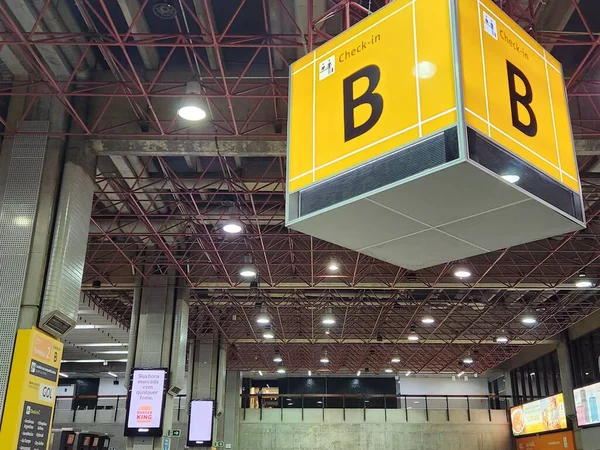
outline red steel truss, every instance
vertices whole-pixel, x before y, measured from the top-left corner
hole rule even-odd
[[[600,272],[600,210],[597,205],[600,187],[596,172],[597,156],[580,160],[589,229],[460,261],[471,269],[474,277],[460,282],[452,275],[453,263],[412,272],[289,230],[284,225],[285,160],[281,157],[236,159],[219,156],[201,159],[195,169],[183,170],[167,157],[142,157],[133,175],[102,169],[97,177],[84,280],[85,294],[110,316],[128,325],[135,278],[171,272],[193,286],[190,331],[196,339],[210,339],[217,334],[230,345],[229,367],[247,370],[274,370],[273,355],[281,352],[289,370],[324,370],[318,359],[325,350],[332,360],[327,371],[377,370],[452,372],[462,371],[461,359],[468,351],[476,357],[471,371],[484,372],[512,356],[523,346],[548,339],[599,308],[596,290],[574,290],[573,282],[581,272],[596,278]],[[197,139],[232,138],[285,140],[289,63],[385,4],[386,0],[328,0],[326,12],[300,23],[282,0],[275,1],[286,23],[287,32],[269,33],[267,0],[230,0],[237,5],[224,26],[198,20],[192,0],[182,0],[183,8],[200,33],[188,33],[185,23],[175,18],[176,33],[136,32],[151,2],[140,0],[140,9],[125,30],[111,14],[111,0],[76,0],[88,28],[86,32],[49,32],[37,27],[46,19],[52,0],[45,0],[32,27],[24,29],[4,3],[0,1],[1,45],[13,50],[32,75],[27,81],[0,82],[0,97],[24,99],[22,117],[9,123],[7,115],[0,117],[0,135],[12,136],[41,100],[55,98],[79,127],[49,133],[53,136],[84,136],[90,138]],[[589,76],[598,65],[598,34],[594,32],[575,1],[574,9],[588,29],[581,33],[540,29],[536,24],[543,9],[553,3],[534,0],[496,0],[501,7],[546,46],[584,48],[584,57],[569,69],[567,81],[575,134],[580,137],[600,136],[600,83]],[[198,126],[178,121],[176,107],[185,97],[185,84],[192,79],[200,80],[211,119]],[[249,1],[261,2],[266,32],[240,35],[237,26]],[[64,77],[56,77],[44,53],[50,48],[77,54]],[[276,340],[265,344],[255,320],[262,304],[272,316]],[[159,49],[163,56],[156,68],[141,68],[134,55],[143,49]],[[247,258],[251,258],[259,273],[259,285],[251,286],[237,274]],[[230,49],[245,49],[250,57],[234,71],[224,56]],[[222,232],[222,225],[233,217],[244,223],[244,232],[234,236]],[[330,306],[338,321],[327,334],[319,319]],[[527,328],[519,322],[523,314],[535,314],[539,323]],[[88,59],[101,57],[106,70],[90,70]],[[511,345],[496,345],[493,339],[500,333],[510,336]],[[436,323],[425,327],[420,320],[425,312],[435,316]],[[422,341],[408,344],[406,337],[413,327]],[[334,259],[341,269],[333,274],[326,267]],[[401,363],[390,367],[391,355],[401,357]],[[209,51],[215,57],[211,64],[202,53]],[[257,60],[267,61],[257,76]],[[82,114],[81,102],[87,103],[88,114]],[[310,12],[315,0],[306,0]],[[203,0],[204,9],[209,10],[209,0]],[[183,66],[176,59],[183,53]]]
[[[239,5],[221,31],[211,19],[205,24],[199,20],[191,0],[182,1],[182,6],[186,16],[202,34],[190,34],[177,17],[177,33],[136,32],[138,21],[142,20],[150,1],[140,1],[140,9],[126,30],[119,30],[109,8],[110,0],[81,0],[77,3],[82,14],[95,29],[87,32],[48,32],[37,27],[46,17],[51,0],[46,0],[37,17],[33,28],[24,30],[4,4],[0,3],[0,20],[6,29],[0,33],[2,45],[9,46],[29,67],[31,79],[0,85],[0,96],[25,97],[27,102],[23,119],[41,98],[56,97],[81,130],[56,132],[55,135],[79,135],[91,137],[197,138],[240,137],[284,139],[281,130],[285,130],[287,103],[287,69],[299,51],[309,51],[356,22],[383,5],[387,1],[329,0],[329,10],[317,17],[309,17],[306,23],[300,23],[282,0],[276,0],[291,33],[235,34],[231,32],[232,26],[244,20],[243,13],[247,0],[237,0]],[[597,65],[599,37],[591,29],[576,0],[571,0],[586,29],[581,33],[536,29],[536,20],[547,3],[535,0],[496,0],[497,4],[547,46],[575,46],[586,49],[586,53],[566,82],[570,99],[578,99],[577,111],[585,107],[585,114],[574,114],[574,131],[577,137],[595,137],[599,135],[600,108],[597,98],[600,94],[598,82],[586,79],[585,75]],[[201,78],[204,91],[203,96],[213,115],[209,125],[193,126],[179,121],[176,116],[177,103],[185,96],[185,83],[193,78]],[[39,50],[47,47],[75,50],[79,56],[73,63],[69,76],[57,79]],[[166,54],[158,66],[142,77],[134,61],[133,52],[146,47],[165,50]],[[230,73],[222,52],[232,48],[249,50],[251,56],[241,69]],[[86,59],[101,54],[111,69],[99,74],[86,70]],[[77,98],[86,98],[98,112],[91,120],[86,120],[73,104]],[[269,62],[266,72],[257,78],[252,70],[260,53],[267,53]],[[174,54],[183,48],[188,67],[173,67]],[[200,56],[203,50],[212,50],[218,63],[213,68]],[[1,134],[13,135],[17,127],[8,125],[5,116],[0,121],[5,127]],[[265,30],[269,30],[266,0],[261,0],[264,11]],[[278,70],[272,62],[276,56],[284,66]],[[313,0],[308,0],[308,10],[312,11]],[[209,9],[209,0],[204,0],[205,9]]]

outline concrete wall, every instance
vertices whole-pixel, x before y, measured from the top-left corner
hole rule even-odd
[[[473,411],[472,422],[468,422],[465,411],[451,411],[451,422],[446,421],[445,411],[432,411],[430,417],[430,422],[426,422],[424,411],[410,410],[408,424],[405,420],[405,410],[389,410],[387,423],[382,410],[367,411],[367,422],[364,422],[363,410],[347,410],[346,423],[341,420],[342,410],[325,410],[325,423],[320,410],[305,410],[305,419],[301,422],[300,411],[286,410],[287,419],[280,423],[279,410],[271,417],[271,410],[267,410],[262,422],[255,421],[255,417],[248,417],[240,422],[239,435],[239,450],[365,450],[385,449],[390,450],[510,450],[512,445],[509,427],[503,411],[493,411],[493,421],[489,422],[487,411]]]

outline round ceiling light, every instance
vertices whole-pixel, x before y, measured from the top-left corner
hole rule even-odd
[[[504,344],[508,343],[509,339],[507,336],[498,336],[495,338],[495,342],[500,344]]]
[[[472,357],[471,356],[467,356],[463,359],[463,363],[466,364],[472,364],[474,361]]]
[[[268,329],[263,332],[263,338],[266,339],[274,339],[274,334],[272,330],[271,330]]]
[[[333,262],[331,262],[327,267],[330,272],[335,272],[339,271],[339,266],[337,263]]]
[[[526,325],[532,325],[538,322],[537,321],[533,316],[524,316],[521,318],[521,322]]]
[[[467,278],[471,276],[471,272],[469,270],[462,268],[461,269],[457,269],[454,271],[454,275],[459,278]]]
[[[428,314],[424,316],[423,317],[421,320],[423,324],[431,324],[435,323],[435,319],[430,315]]]
[[[196,104],[187,104],[178,109],[177,114],[183,119],[190,121],[200,121],[206,118],[206,113],[202,107]]]
[[[593,283],[589,280],[583,279],[579,279],[575,284],[576,287],[581,288],[589,288],[593,286]]]
[[[257,274],[256,270],[254,267],[250,266],[246,266],[241,269],[240,272],[239,272],[242,277],[248,278],[255,277]]]
[[[392,356],[391,363],[396,364],[401,362],[401,361],[400,357],[396,356],[394,356],[393,358]]]
[[[278,354],[274,356],[273,361],[279,363],[281,363],[283,361],[282,357]]]
[[[327,355],[323,355],[320,359],[320,362],[324,364],[328,364],[330,361]]]
[[[415,333],[414,332],[410,334],[409,333],[408,338],[407,336],[408,340],[414,342],[419,340],[419,336]]]
[[[286,373],[286,369],[284,367],[280,367],[277,369],[277,373],[280,374],[284,374]]]
[[[235,220],[231,220],[223,226],[223,231],[230,234],[236,234],[241,232],[242,231],[242,227],[239,221]]]
[[[330,308],[326,308],[325,314],[323,315],[322,320],[322,324],[328,326],[334,325],[336,322],[335,316],[332,313],[332,309]]]

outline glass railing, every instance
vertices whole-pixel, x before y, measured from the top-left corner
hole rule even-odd
[[[513,405],[511,397],[495,395],[405,395],[383,394],[268,394],[261,395],[240,395],[241,419],[257,421],[278,419],[282,421],[292,417],[298,420],[313,420],[319,415],[324,422],[327,414],[333,414],[339,421],[356,420],[359,414],[364,421],[368,421],[369,417],[377,417],[384,421],[392,420],[413,421],[447,420],[451,422],[454,416],[466,421],[471,421],[475,415],[478,421],[487,418],[490,422],[501,417],[506,422],[509,418],[509,410]],[[127,397],[123,395],[81,396],[58,396],[55,404],[54,423],[60,424],[111,423],[125,423]],[[173,421],[178,422],[187,422],[188,406],[186,395],[174,397],[173,408]]]
[[[450,421],[452,412],[463,411],[468,422],[472,420],[473,411],[477,411],[479,417],[481,411],[487,411],[488,420],[492,421],[493,414],[497,416],[499,411],[509,419],[509,411],[513,401],[509,396],[491,395],[410,395],[376,394],[267,394],[260,396],[256,394],[241,396],[243,413],[242,420],[246,420],[252,413],[252,419],[262,420],[265,414],[272,416],[271,410],[278,410],[283,421],[286,410],[300,410],[302,421],[305,417],[305,410],[310,412],[314,416],[313,410],[322,410],[323,421],[327,410],[341,410],[343,420],[346,420],[346,411],[352,411],[361,410],[365,421],[369,410],[383,411],[383,417],[386,422],[389,413],[397,416],[400,409],[407,423],[411,417],[423,418],[428,422],[431,413],[435,413],[438,419],[441,411],[445,412],[446,419]]]

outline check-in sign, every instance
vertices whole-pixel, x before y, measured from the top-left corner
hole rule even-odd
[[[456,96],[453,75],[449,4],[447,0],[419,1],[396,0],[293,64],[291,68],[290,145],[290,190],[294,191],[352,168],[456,122]]]
[[[487,136],[538,169],[578,193],[580,189],[561,64],[538,43],[489,0],[462,0],[458,2],[464,85],[464,94],[467,124]]]
[[[332,177],[453,126],[472,128],[535,168],[577,193],[580,189],[561,64],[490,0],[395,0],[291,65],[288,146],[288,191],[292,193]],[[458,90],[456,80],[462,80]]]

